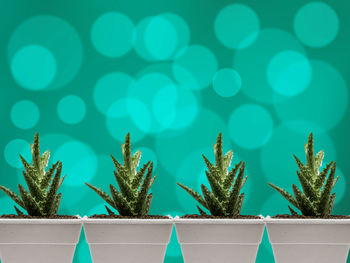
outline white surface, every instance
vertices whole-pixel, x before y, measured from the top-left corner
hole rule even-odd
[[[119,262],[128,263],[162,263],[164,260],[166,249],[170,239],[173,226],[172,218],[166,219],[90,219],[84,216],[83,222],[86,239],[89,245],[93,263]]]
[[[3,263],[71,263],[73,259],[75,248],[79,240],[82,224],[81,219],[0,219],[0,257]]]
[[[185,263],[254,263],[256,258],[257,252],[262,239],[265,225],[263,219],[183,219],[176,217],[174,220],[178,238],[180,243]]]
[[[268,217],[265,220],[267,226],[268,236],[273,248],[275,260],[276,263],[292,263],[296,262],[301,263],[346,263],[350,245],[350,219],[275,219]]]

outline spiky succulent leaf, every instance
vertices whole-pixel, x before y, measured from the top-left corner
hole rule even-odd
[[[130,134],[128,133],[125,138],[125,142],[121,146],[124,164],[120,163],[116,158],[111,155],[112,160],[116,169],[114,175],[119,187],[119,190],[112,185],[110,185],[110,196],[105,192],[87,183],[86,184],[107,202],[111,206],[118,211],[120,215],[127,216],[144,216],[148,214],[151,206],[153,195],[148,193],[156,178],[155,175],[152,179],[153,165],[150,161],[143,165],[142,168],[137,171],[141,156],[141,151],[136,151],[132,156]],[[114,214],[108,207],[107,212],[110,215]]]
[[[302,192],[297,186],[293,185],[293,189],[294,197],[282,189],[271,184],[270,185],[289,201],[293,205],[300,210],[303,215],[307,216],[322,217],[330,215],[332,212],[336,195],[332,191],[339,177],[335,178],[336,164],[333,162],[328,163],[325,168],[321,169],[324,155],[323,151],[318,152],[315,157],[313,135],[311,133],[305,146],[306,164],[304,164],[294,155],[299,171],[297,171],[297,175],[303,190]],[[289,207],[292,215],[296,215],[297,213]]]
[[[244,199],[244,194],[241,194],[240,192],[248,177],[244,177],[245,164],[242,161],[237,164],[229,171],[233,154],[232,151],[228,151],[224,157],[223,150],[222,136],[220,133],[214,145],[215,164],[212,163],[202,154],[207,169],[206,174],[211,190],[211,192],[205,185],[201,185],[202,195],[190,188],[180,183],[176,183],[195,199],[200,205],[209,210],[210,213],[215,216],[228,217],[236,216],[240,214]],[[198,211],[202,215],[206,214],[204,210],[201,207],[197,206]]]
[[[24,168],[23,175],[25,181],[28,188],[28,191],[20,184],[18,188],[20,196],[8,189],[0,185],[0,190],[2,190],[20,206],[26,210],[29,215],[36,216],[49,216],[56,215],[60,204],[61,194],[57,194],[58,189],[61,185],[63,181],[60,177],[62,167],[62,163],[58,162],[52,165],[52,167],[46,171],[49,161],[50,151],[45,151],[41,156],[40,149],[40,143],[39,134],[37,133],[34,137],[34,142],[30,145],[32,156],[32,162],[31,164],[20,155],[21,160]],[[15,208],[17,214],[19,214],[17,206]],[[52,178],[56,171],[55,179]]]

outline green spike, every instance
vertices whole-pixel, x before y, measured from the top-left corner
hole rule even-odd
[[[180,183],[177,183],[177,185],[178,185],[188,193],[198,202],[203,206],[208,209],[208,207],[205,201],[201,195],[192,189]]]
[[[219,216],[226,215],[225,211],[222,205],[219,201],[209,190],[206,186],[202,184],[201,187],[202,193],[207,204],[208,208],[212,215],[217,216]]]

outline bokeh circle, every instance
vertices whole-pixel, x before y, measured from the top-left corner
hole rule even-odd
[[[22,168],[22,163],[20,158],[19,155],[21,155],[29,162],[31,162],[31,152],[29,144],[26,140],[20,139],[14,139],[7,143],[5,147],[4,152],[4,156],[7,163],[11,166],[15,168]]]
[[[323,2],[311,2],[306,4],[300,8],[295,16],[294,21],[294,29],[297,36],[305,45],[312,47],[322,47],[326,46],[332,42],[336,38],[339,28],[339,19],[336,12],[327,4]]]
[[[57,112],[59,117],[64,123],[69,124],[76,124],[80,122],[84,117],[86,112],[86,108],[85,103],[80,97],[73,95],[68,95],[64,97],[58,102],[57,108]]]
[[[242,84],[242,81],[240,76],[238,72],[231,68],[223,68],[216,72],[213,79],[213,87],[216,93],[221,96],[224,97],[231,97],[237,94],[241,88]]]
[[[228,125],[231,138],[238,145],[243,148],[248,149],[256,149],[262,146],[267,143],[271,136],[273,131],[274,123],[272,117],[268,111],[264,107],[254,104],[246,104],[241,106],[234,110],[230,116]]]
[[[241,4],[231,4],[220,11],[215,20],[215,32],[218,39],[222,44],[228,48],[235,49],[242,49],[247,47],[253,43],[257,39],[260,29],[260,24],[259,19],[257,15],[253,9],[245,5]]]
[[[30,129],[34,127],[38,122],[40,117],[40,111],[38,107],[34,102],[27,100],[22,100],[17,102],[12,106],[10,116],[11,116],[11,120],[15,126],[21,129]]]
[[[98,52],[107,57],[115,58],[123,56],[131,50],[133,44],[134,30],[134,25],[130,18],[124,14],[117,12],[110,12],[102,15],[97,18],[92,27],[91,32],[91,39],[94,46]]]

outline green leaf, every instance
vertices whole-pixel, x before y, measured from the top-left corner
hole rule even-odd
[[[52,167],[48,170],[43,178],[40,183],[40,188],[46,190],[48,187],[50,183],[54,173],[59,163],[59,161],[57,162],[51,166]]]
[[[239,197],[237,202],[236,203],[236,207],[235,205],[234,211],[232,215],[233,216],[237,216],[241,214],[242,207],[244,200],[245,195],[243,192]]]
[[[55,200],[53,208],[50,214],[55,215],[57,215],[61,201],[62,195],[60,192],[56,197]]]
[[[122,149],[124,161],[124,164],[127,169],[127,170],[131,172],[132,168],[132,164],[131,149],[130,134],[129,132],[126,136],[124,144],[122,145]]]
[[[105,205],[105,207],[109,216],[115,216],[116,215],[109,207]]]
[[[113,155],[111,155],[112,160],[117,171],[125,180],[130,180],[130,178],[129,178],[127,169],[121,165]]]
[[[226,210],[230,213],[234,213],[235,210],[239,201],[239,197],[242,186],[242,184],[245,168],[245,163],[243,162],[241,167],[240,168],[238,175],[231,190],[229,194],[227,206],[227,208]]]
[[[328,203],[330,199],[330,195],[333,187],[335,174],[336,168],[336,163],[334,163],[332,167],[329,175],[325,185],[321,193],[320,200],[318,208],[318,211],[321,216],[323,216],[327,213]]]
[[[133,210],[127,201],[118,191],[113,185],[110,185],[110,191],[115,204],[115,206],[118,211],[120,215],[125,216],[134,216]]]
[[[291,194],[286,191],[286,190],[276,186],[274,184],[268,183],[271,187],[277,191],[288,201],[294,206],[299,209],[299,206],[297,202]]]
[[[322,165],[323,160],[324,156],[324,151],[321,150],[319,153],[317,153],[315,160],[315,173],[318,174],[319,172],[319,170]]]
[[[142,213],[142,211],[144,211],[146,204],[146,199],[150,186],[152,176],[153,168],[153,163],[151,163],[148,169],[147,173],[145,177],[138,193],[137,200],[135,206],[135,213],[138,214]]]
[[[231,164],[231,159],[232,161],[233,154],[232,150],[231,150],[227,152],[224,158],[224,170],[225,174],[226,174]]]
[[[134,176],[136,173],[136,169],[139,165],[140,160],[141,156],[141,151],[136,151],[133,156],[132,159],[132,175]]]
[[[298,215],[296,211],[294,210],[288,205],[288,207],[292,215]]]
[[[311,202],[314,202],[318,200],[318,196],[316,191],[313,188],[313,187],[304,175],[298,171],[297,170],[297,174],[302,187],[305,194]]]
[[[148,215],[148,214],[150,210],[151,205],[153,197],[153,194],[152,193],[147,196],[147,197],[145,209],[142,214],[144,215]]]
[[[315,210],[312,204],[308,198],[301,192],[297,186],[293,184],[292,186],[293,188],[293,192],[298,203],[299,208],[303,215],[308,216],[315,216],[317,215]]]
[[[41,190],[38,184],[34,181],[32,177],[28,175],[25,171],[22,171],[24,178],[28,187],[30,193],[33,197],[38,202],[42,201],[44,198],[43,192]]]
[[[314,146],[313,135],[311,132],[308,139],[308,142],[305,148],[306,153],[307,165],[309,167],[314,171],[315,167],[314,152]]]
[[[200,214],[200,215],[205,216],[203,215],[207,215],[205,211],[203,210],[197,205],[198,206],[196,206]]]
[[[134,195],[133,191],[131,187],[128,183],[129,182],[125,181],[123,177],[118,174],[119,173],[114,172],[115,177],[117,181],[118,185],[122,195],[126,198],[129,202],[134,200]]]
[[[201,195],[192,189],[180,183],[177,183],[178,187],[179,186],[192,196],[195,200],[203,206],[208,209],[208,207],[205,201]]]
[[[219,173],[220,173],[218,169],[212,164],[210,162],[206,157],[207,156],[202,155],[203,158],[207,167],[208,171],[214,176],[217,181],[220,181],[221,179],[221,177]]]
[[[242,163],[242,161],[239,162],[239,163],[235,165],[235,166],[228,174],[224,180],[224,181],[223,185],[225,190],[229,190],[231,187],[234,181],[234,179],[236,176],[237,172],[240,167]]]
[[[53,210],[58,189],[61,175],[62,167],[62,163],[60,162],[57,168],[56,173],[54,177],[47,193],[46,199],[43,206],[43,213],[48,214],[50,214]]]
[[[25,209],[25,206],[23,202],[20,197],[21,196],[19,196],[15,193],[9,189],[4,187],[0,185],[0,190],[1,190],[6,194],[14,201],[20,206]]]
[[[333,165],[333,161],[326,165],[326,166],[322,171],[317,178],[315,182],[315,188],[318,192],[321,189],[327,177],[327,175],[329,171]]]
[[[25,214],[16,206],[14,206],[15,212],[16,210],[17,215],[19,215],[20,216]]]
[[[39,135],[37,132],[34,137],[34,141],[32,146],[31,147],[32,152],[33,164],[34,169],[38,172],[38,175],[40,175],[41,169],[41,161],[40,148],[40,144]],[[40,179],[42,179],[41,177]]]
[[[137,190],[140,186],[142,182],[142,180],[144,176],[147,169],[151,162],[150,161],[143,165],[143,166],[136,174],[132,181],[131,185],[132,189]]]
[[[201,187],[202,193],[207,204],[208,208],[212,215],[217,216],[225,216],[226,214],[224,209],[222,205],[219,201],[209,190],[206,186],[202,184]]]
[[[225,200],[226,198],[225,190],[222,187],[219,183],[214,177],[214,176],[209,173],[210,172],[205,171],[208,181],[211,187],[212,191],[216,198],[221,202]]]
[[[215,164],[218,169],[219,169],[221,176],[225,175],[224,166],[223,148],[222,141],[222,135],[223,134],[219,133],[216,144],[214,146],[215,160]]]
[[[100,189],[88,183],[85,183],[86,185],[94,191],[101,197],[110,205],[116,209],[116,207],[114,201],[112,199],[107,193]]]
[[[336,196],[336,195],[334,192],[330,197],[327,209],[325,215],[326,216],[328,216],[332,214],[332,212]]]
[[[42,213],[40,208],[38,204],[34,199],[24,187],[20,185],[18,185],[19,192],[24,204],[24,206],[29,215],[34,216],[42,216]]]

